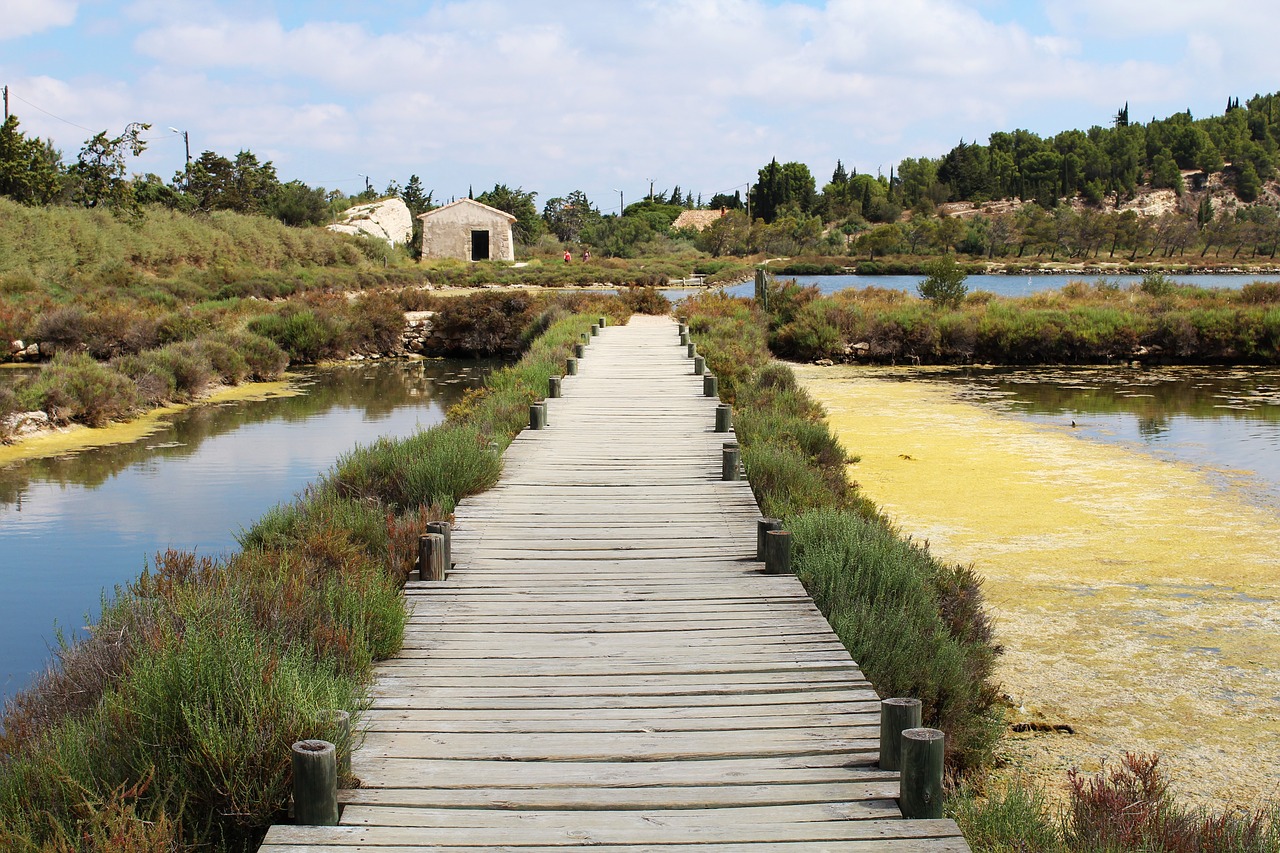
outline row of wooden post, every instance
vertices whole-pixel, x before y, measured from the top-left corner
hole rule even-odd
[[[943,817],[942,794],[945,736],[940,730],[922,727],[922,705],[919,699],[894,698],[881,701],[880,765],[882,769],[900,771],[900,809],[906,819],[938,819]],[[780,519],[761,518],[757,526],[756,560],[764,563],[767,573],[791,573],[791,534],[783,529]],[[716,378],[706,372],[705,358],[697,354],[696,345],[690,339],[687,325],[681,323],[678,328],[681,344],[687,346],[687,356],[693,360],[693,373],[704,377],[704,396],[718,396]],[[722,446],[722,480],[739,480],[741,468],[740,449],[737,441],[725,441]],[[715,432],[730,432],[732,422],[731,407],[724,403],[717,405]],[[757,296],[767,291],[761,283],[762,275],[757,275]]]
[[[305,739],[291,745],[291,761],[293,776],[294,819],[297,825],[324,826],[336,826],[340,816],[337,794],[339,780],[350,775],[351,767],[350,759],[352,744],[349,712],[342,710],[321,710],[316,720],[330,730],[336,730],[338,743],[317,739]]]
[[[591,337],[599,336],[602,329],[607,326],[607,317],[601,315],[596,323],[592,324],[589,333],[582,333],[578,342],[573,345],[574,354],[566,359],[564,376],[551,376],[548,381],[547,399],[560,398],[562,394],[564,377],[578,374],[578,361],[585,357],[585,353]],[[529,429],[540,430],[549,425],[549,413],[546,399],[529,404]]]

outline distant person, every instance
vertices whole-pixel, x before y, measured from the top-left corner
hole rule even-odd
[[[586,263],[590,261],[590,254],[589,250],[584,250],[582,254],[582,262]]]
[[[564,263],[570,263],[572,259],[571,253],[568,249],[564,253]]]

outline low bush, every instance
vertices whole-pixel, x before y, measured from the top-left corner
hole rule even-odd
[[[258,316],[248,323],[248,330],[275,343],[288,357],[291,363],[313,363],[338,354],[336,349],[340,338],[339,331],[327,315],[309,307],[290,303],[277,312]]]
[[[636,285],[623,288],[620,294],[623,304],[634,313],[657,315],[664,315],[669,313],[671,309],[671,303],[661,292],[650,286]]]
[[[42,409],[56,423],[82,422],[91,426],[102,426],[110,421],[131,415],[138,403],[137,393],[133,383],[124,375],[106,365],[101,364],[85,353],[60,353],[43,370],[24,395],[34,402],[33,408]]]

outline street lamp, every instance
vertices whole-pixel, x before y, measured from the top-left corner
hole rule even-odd
[[[169,129],[176,134],[181,135],[184,141],[185,153],[184,190],[189,190],[191,156],[189,142],[189,134],[186,130],[181,131],[174,127],[170,126]]]
[[[369,176],[364,174],[358,173],[358,176],[364,178],[365,184],[365,193],[370,193],[372,189],[371,181]]]
[[[619,217],[621,217],[625,208],[624,198],[622,189],[614,188],[614,191],[619,193],[620,201]]]

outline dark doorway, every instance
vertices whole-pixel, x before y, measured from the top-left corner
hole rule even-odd
[[[490,259],[490,232],[486,230],[473,230],[471,233],[471,260],[475,261],[480,260],[486,260]]]

